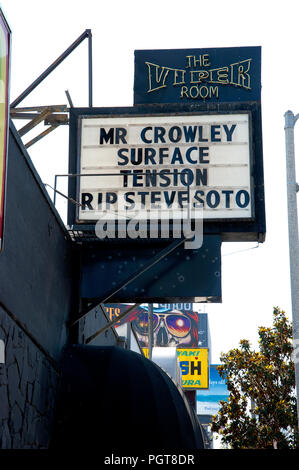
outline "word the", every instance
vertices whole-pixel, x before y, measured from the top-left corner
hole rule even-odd
[[[186,68],[206,67],[210,66],[210,61],[209,54],[201,54],[197,56],[194,55],[186,56],[186,61],[187,63]]]

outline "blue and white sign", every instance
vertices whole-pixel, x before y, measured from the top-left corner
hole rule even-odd
[[[217,370],[218,365],[209,365],[209,389],[205,390],[200,390],[196,392],[196,409],[198,415],[215,415],[220,408],[220,401],[224,401],[228,399],[229,393],[224,379],[221,378]]]

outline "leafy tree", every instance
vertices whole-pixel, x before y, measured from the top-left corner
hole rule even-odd
[[[228,402],[222,401],[219,412],[212,419],[212,431],[221,435],[223,443],[228,447],[235,449],[299,448],[299,439],[296,404],[295,387],[295,371],[292,359],[293,348],[292,343],[292,327],[286,317],[285,312],[276,307],[273,312],[273,328],[260,327],[258,331],[259,339],[259,353],[252,350],[247,340],[241,340],[238,348],[221,355],[221,364],[218,368],[219,374],[226,381],[229,393]]]

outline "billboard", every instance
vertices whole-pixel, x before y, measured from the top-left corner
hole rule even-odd
[[[187,49],[139,50],[135,52],[134,104],[166,103],[225,102],[259,101],[261,96],[261,47],[232,47],[229,48]]]
[[[79,185],[77,222],[87,222],[115,218],[122,220],[138,211],[138,219],[142,218],[147,220],[154,215],[160,219],[168,218],[171,211],[171,218],[182,217],[180,209],[191,209],[191,218],[195,218],[198,211],[203,208],[203,220],[213,220],[252,219],[254,214],[254,201],[252,192],[251,123],[251,113],[241,112],[225,114],[217,113],[184,115],[104,116],[88,116],[80,118],[80,127],[79,172],[82,176]]]
[[[9,104],[9,79],[10,57],[10,30],[2,12],[0,8],[0,250],[2,249],[3,241],[4,216],[5,202],[6,164],[7,157],[8,135]]]
[[[153,323],[154,345],[158,347],[189,346],[197,347],[199,342],[198,329],[200,314],[191,310],[182,309],[181,307],[186,305],[189,306],[193,304],[163,304],[166,306],[153,307]],[[148,347],[148,305],[145,304],[135,308],[123,321],[116,325],[116,327],[121,324],[130,321],[139,341],[141,347],[144,348]],[[130,304],[104,304],[105,312],[109,315],[109,320],[113,320],[128,308]]]
[[[196,396],[196,409],[198,415],[214,415],[219,411],[220,407],[220,400],[225,401],[228,399],[229,393],[224,379],[221,378],[217,370],[218,365],[209,365],[209,386],[208,390],[201,391],[197,391]]]
[[[209,385],[209,381],[208,354],[208,348],[177,348],[177,352],[180,363],[182,374],[182,388],[190,390],[207,389]]]

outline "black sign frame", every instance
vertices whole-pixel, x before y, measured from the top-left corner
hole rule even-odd
[[[217,221],[204,220],[204,234],[221,234],[223,241],[256,241],[261,242],[265,241],[266,227],[263,161],[262,134],[261,104],[258,100],[253,102],[233,103],[220,103],[172,104],[141,105],[130,107],[88,108],[70,108],[69,143],[69,175],[79,174],[80,150],[80,120],[87,116],[117,116],[149,115],[149,120],[151,115],[188,114],[229,114],[247,112],[251,114],[251,141],[252,145],[251,152],[252,190],[254,212],[253,219]],[[68,207],[68,224],[73,231],[94,232],[95,222],[78,222],[76,215],[77,208],[75,204],[70,203]],[[78,196],[79,177],[69,177],[69,197],[75,200]],[[128,240],[123,240],[124,244]]]

